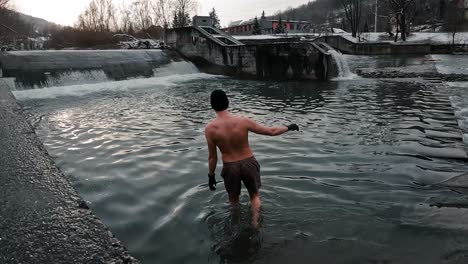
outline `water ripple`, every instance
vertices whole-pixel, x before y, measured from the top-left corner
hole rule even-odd
[[[237,80],[198,76],[166,85],[152,80],[121,83],[114,90],[111,84],[104,84],[91,94],[90,86],[79,92],[80,86],[68,87],[52,96],[34,96],[28,92],[20,94],[39,135],[66,175],[72,178],[78,191],[90,204],[93,210],[129,248],[132,253],[147,263],[217,263],[227,261],[241,263],[281,263],[294,253],[302,259],[307,256],[319,263],[330,263],[330,257],[320,253],[327,250],[349,262],[356,254],[366,259],[412,263],[432,244],[430,256],[439,261],[440,254],[452,259],[457,253],[441,244],[451,244],[461,247],[468,246],[466,233],[421,233],[405,226],[450,230],[460,228],[460,222],[441,224],[445,218],[429,209],[429,197],[458,197],[457,193],[433,185],[467,171],[465,147],[457,120],[466,115],[462,107],[454,114],[449,98],[436,89],[430,89],[416,82],[397,82],[365,79],[326,83],[284,83]],[[207,186],[207,150],[203,133],[205,125],[213,116],[208,100],[211,89],[224,88],[231,98],[232,112],[247,116],[267,125],[299,124],[301,132],[274,138],[252,135],[250,142],[262,167],[262,227],[260,232],[251,229],[247,192],[241,194],[242,207],[236,212],[229,209],[223,183],[218,183],[218,192],[209,192]],[[388,250],[393,253],[371,255],[367,252],[384,252]],[[410,257],[404,261],[397,258],[406,254]],[[460,215],[447,210],[449,215]]]

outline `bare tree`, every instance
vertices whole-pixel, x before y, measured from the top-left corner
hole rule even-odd
[[[131,9],[129,9],[122,1],[122,4],[119,9],[119,14],[118,19],[119,23],[119,27],[122,32],[128,33],[129,29],[130,29],[130,25],[132,22],[132,13]]]
[[[361,0],[340,0],[345,12],[346,18],[351,26],[352,36],[355,37],[357,36],[359,32],[362,14],[362,5]]]
[[[84,12],[79,15],[77,25],[76,25],[79,29],[93,31],[98,31],[98,8],[96,4],[95,0],[92,0],[89,5]]]
[[[89,5],[83,13],[79,15],[77,25],[81,29],[99,32],[109,32],[117,29],[117,21],[116,14],[117,10],[112,0],[92,0]]]
[[[403,41],[406,41],[407,29],[407,22],[409,17],[408,17],[410,10],[413,6],[414,4],[414,0],[388,0],[394,15],[396,19],[397,24],[397,28],[399,29],[401,33],[401,37]],[[395,41],[397,41],[398,33],[398,31],[395,38]]]
[[[10,4],[11,0],[0,0],[0,9],[7,8],[11,7],[10,6]]]
[[[117,30],[118,26],[117,9],[118,8],[114,5],[113,0],[106,0],[106,7],[105,11],[106,13],[106,17],[105,22],[107,30],[110,31]]]
[[[152,6],[153,11],[156,22],[155,24],[160,24],[163,28],[167,29],[169,26],[171,18],[173,4],[172,1],[168,0],[154,0]]]
[[[446,22],[446,27],[449,31],[451,35],[452,39],[452,45],[455,46],[455,38],[458,31],[460,31],[463,26],[464,20],[464,5],[463,1],[455,0],[453,0],[448,3],[447,7]]]
[[[152,7],[150,0],[137,0],[133,2],[131,7],[132,9],[133,18],[135,22],[137,29],[143,30],[149,28],[152,24],[152,16],[151,11],[152,13],[151,5]]]

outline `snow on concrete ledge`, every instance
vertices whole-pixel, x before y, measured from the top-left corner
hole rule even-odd
[[[264,35],[246,35],[232,36],[239,40],[266,40],[303,37],[336,36],[340,36],[354,43],[384,42],[389,43],[394,43],[393,38],[388,35],[388,33],[382,32],[377,32],[361,33],[360,39],[352,37],[351,33],[341,32],[336,31],[336,33],[321,34],[311,33],[274,34]],[[415,42],[425,44],[452,44],[452,34],[449,32],[437,32],[433,33],[423,32],[413,32],[408,37],[406,42]],[[468,44],[468,32],[458,32],[455,36],[455,44]],[[398,43],[402,42],[399,37]]]
[[[235,39],[240,40],[261,40],[276,39],[289,38],[289,37],[282,35],[240,35],[238,36],[233,36]]]
[[[436,32],[432,33],[424,32],[412,32],[407,38],[407,42],[413,42],[425,44],[452,44],[452,32]],[[382,32],[370,32],[368,33],[361,33],[360,37],[361,41],[356,38],[352,37],[352,35],[348,33],[346,34],[330,34],[333,35],[338,35],[354,43],[379,42],[388,42],[390,43],[394,42],[392,37],[389,37],[388,33]],[[468,44],[468,32],[459,32],[455,34],[455,44]],[[400,36],[398,42],[398,43],[402,42]]]

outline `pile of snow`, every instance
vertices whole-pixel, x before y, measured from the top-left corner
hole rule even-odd
[[[287,38],[287,36],[281,35],[241,35],[237,36],[231,36],[238,40],[261,40],[276,39]]]
[[[371,42],[384,42],[393,43],[395,39],[385,32],[373,32],[363,33],[358,37],[352,37],[352,34],[337,28],[333,28],[334,33],[327,33],[328,36],[340,36],[354,43]],[[412,32],[407,38],[407,42],[411,42],[433,44],[452,44],[452,34],[449,32]],[[276,39],[292,37],[301,37],[322,36],[325,34],[313,33],[290,33],[286,34],[255,35],[232,36],[239,40],[255,40]],[[455,36],[455,44],[468,44],[468,32],[458,32]],[[400,35],[397,42],[401,42],[401,37]]]
[[[440,32],[434,33],[422,32],[419,32],[415,33],[411,33],[407,40],[410,41],[415,42],[419,42],[435,44],[447,44],[452,43],[452,33],[448,32]],[[455,43],[458,44],[468,44],[468,32],[460,32],[455,34]]]
[[[433,33],[425,32],[415,32],[410,34],[407,38],[407,42],[412,42],[432,44],[452,44],[452,34],[449,32],[431,32]],[[374,33],[373,31],[368,33],[361,33],[360,40],[356,37],[355,39],[351,34],[332,34],[335,35],[339,35],[354,43],[363,42],[393,42],[393,37],[388,36],[388,33],[380,32]],[[468,32],[460,32],[455,34],[455,44],[468,44]],[[400,35],[398,41],[402,41]]]
[[[333,33],[341,34],[345,33],[349,33],[341,29],[337,28],[332,28]]]
[[[121,48],[130,49],[158,49],[162,48],[163,44],[162,42],[152,39],[139,39],[130,35],[126,34],[115,34],[114,37],[120,39],[119,43],[123,47]]]

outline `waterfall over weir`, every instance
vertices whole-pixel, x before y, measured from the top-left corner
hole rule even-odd
[[[3,73],[3,77],[11,77],[15,78],[15,82],[13,90],[18,90],[84,84],[90,84],[118,80],[123,80],[141,77],[146,78],[155,76],[155,75],[161,67],[175,61],[181,61],[180,57],[174,52],[165,50],[106,50],[96,51],[81,50],[77,51],[42,51],[8,52],[0,55],[0,67]]]
[[[351,71],[345,57],[344,58],[343,54],[338,51],[332,49],[332,50],[327,51],[332,55],[334,61],[337,66],[337,71],[338,69],[337,75],[337,79],[351,79],[357,76],[353,73]]]

